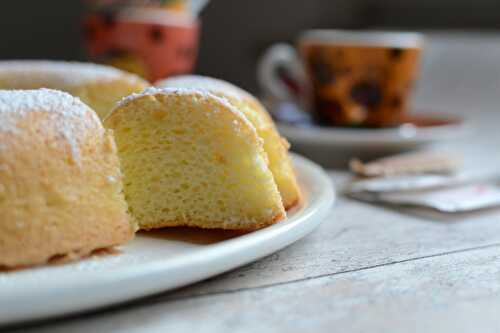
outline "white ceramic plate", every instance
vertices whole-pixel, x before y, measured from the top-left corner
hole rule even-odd
[[[99,308],[183,286],[208,278],[251,262],[268,255],[287,246],[308,234],[322,222],[334,201],[333,185],[328,177],[320,167],[302,157],[293,156],[300,183],[305,195],[305,200],[301,207],[289,212],[287,220],[255,232],[237,235],[221,231],[203,231],[191,229],[169,229],[148,233],[140,233],[134,241],[120,249],[119,253],[93,257],[79,262],[56,266],[49,266],[9,272],[0,272],[0,325],[65,315]]]
[[[279,123],[278,128],[281,134],[290,141],[294,150],[326,166],[344,166],[349,159],[354,158],[368,159],[417,149],[428,145],[461,139],[472,131],[467,125],[460,123],[419,128],[411,125],[403,125],[397,128],[379,129],[362,129],[314,127],[301,127]]]

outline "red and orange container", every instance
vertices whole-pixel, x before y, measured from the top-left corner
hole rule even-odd
[[[188,0],[153,1],[97,0],[88,1],[88,9],[84,22],[84,28],[87,52],[91,61],[105,63],[137,74],[153,82],[169,76],[188,73],[192,71],[195,65],[198,49],[200,24],[198,19],[189,11]]]

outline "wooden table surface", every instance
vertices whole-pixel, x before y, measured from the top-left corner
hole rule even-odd
[[[500,209],[443,219],[404,209],[396,210],[354,201],[340,197],[331,214],[315,232],[291,246],[262,260],[228,273],[180,290],[159,295],[108,310],[34,325],[7,329],[13,332],[191,332],[256,332],[267,330],[282,332],[500,332]],[[494,167],[500,164],[500,35],[434,34],[427,46],[423,75],[415,101],[417,108],[428,111],[441,110],[466,116],[477,131],[469,139],[434,148],[454,151],[464,155],[466,167]],[[339,187],[349,177],[345,171],[330,171],[331,177]]]

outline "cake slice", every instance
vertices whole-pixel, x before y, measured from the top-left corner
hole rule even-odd
[[[67,92],[74,96],[79,98],[97,112],[100,118],[106,116],[119,100],[128,95],[143,91],[149,84],[137,76],[109,66],[90,63],[55,61],[30,60],[17,60],[13,61],[0,61],[0,89],[28,89],[49,88]]]
[[[0,91],[0,267],[15,267],[46,263],[54,258],[74,259],[85,256],[95,250],[125,243],[133,237],[135,226],[129,222],[126,203],[124,199],[119,161],[112,133],[104,129],[95,112],[79,100],[63,92],[42,89],[21,91]]]
[[[289,144],[278,132],[271,117],[263,106],[257,99],[247,92],[236,86],[226,81],[208,77],[193,75],[183,75],[164,80],[157,83],[156,86],[161,87],[166,87],[193,88],[206,90],[218,96],[225,98],[239,110],[240,110],[256,129],[258,134],[264,140],[264,150],[266,151],[269,161],[269,167],[274,177],[281,195],[284,206],[287,209],[291,208],[300,202],[301,195],[292,163],[288,154]]]
[[[252,124],[233,106],[225,100],[210,93],[191,89],[159,89],[149,88],[144,93],[130,96],[122,101],[105,120],[105,126],[114,131],[124,175],[124,188],[131,215],[142,229],[149,229],[174,226],[250,230],[257,229],[274,223],[285,217],[285,211],[273,176],[268,167],[261,140]]]

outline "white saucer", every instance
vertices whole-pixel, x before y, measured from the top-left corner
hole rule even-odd
[[[268,255],[285,247],[305,236],[317,227],[323,220],[331,208],[334,201],[334,190],[330,179],[320,167],[304,158],[294,155],[294,160],[301,186],[305,195],[304,201],[301,207],[289,212],[287,220],[258,231],[241,235],[220,231],[206,231],[194,229],[168,229],[147,233],[139,233],[134,241],[120,249],[120,253],[113,255],[96,256],[79,262],[57,266],[48,266],[9,272],[0,272],[0,325],[10,324],[92,310],[133,299],[176,288],[208,278],[251,262]]]
[[[278,128],[281,134],[289,140],[292,145],[292,149],[326,166],[345,166],[349,159],[354,158],[369,159],[391,154],[418,149],[430,144],[440,143],[463,138],[470,132],[470,128],[462,123],[456,123],[436,126],[418,127],[411,125],[403,125],[399,127],[383,129],[349,128],[322,127],[318,126],[301,127],[282,123],[278,123]]]

